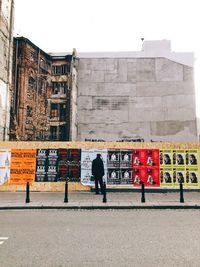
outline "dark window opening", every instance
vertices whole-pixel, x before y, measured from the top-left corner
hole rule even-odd
[[[65,121],[66,120],[66,116],[67,108],[66,104],[60,104],[60,121]]]
[[[57,132],[57,127],[55,126],[51,126],[50,129],[50,140],[58,140],[57,137],[58,137]]]
[[[66,121],[67,119],[67,104],[65,103],[60,104],[54,103],[51,104],[50,118],[52,119],[56,119],[60,121]]]
[[[32,117],[33,115],[33,111],[32,107],[28,106],[27,105],[26,116],[28,117]]]
[[[39,90],[38,90],[40,94],[47,92],[46,91],[46,85],[45,80],[41,79],[39,81],[39,87],[38,85],[39,89],[38,87]]]
[[[53,75],[61,75],[66,74],[70,72],[70,66],[69,64],[66,64],[62,65],[55,65],[52,67],[52,71]]]
[[[40,67],[44,70],[48,71],[48,63],[42,58],[40,58]]]
[[[68,140],[67,127],[67,125],[62,125],[64,126],[51,126],[50,129],[50,140],[59,140],[61,141]]]
[[[67,82],[52,82],[52,94],[56,95],[59,94],[66,94],[68,87],[68,86]]]
[[[30,61],[34,61],[36,57],[35,52],[31,51],[30,54]]]
[[[59,116],[59,104],[53,103],[51,105],[51,112],[50,117],[53,118],[58,118]]]
[[[67,126],[65,125],[61,126],[59,128],[59,140],[64,141],[64,140],[68,140],[67,131]]]
[[[35,80],[31,77],[29,77],[28,84],[28,89],[33,89],[35,85]]]

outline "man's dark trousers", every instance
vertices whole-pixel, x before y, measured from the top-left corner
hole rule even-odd
[[[95,190],[96,194],[99,194],[99,190],[98,183],[100,184],[101,192],[103,195],[103,180],[101,176],[99,177],[95,177]]]

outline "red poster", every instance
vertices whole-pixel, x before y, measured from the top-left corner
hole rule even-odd
[[[133,182],[134,186],[141,186],[141,182],[144,182],[144,185],[147,187],[156,187],[160,186],[159,172],[159,168],[149,168],[143,167],[145,168],[133,168]]]
[[[160,186],[160,182],[159,175],[160,175],[159,171],[160,165],[159,150],[157,149],[134,149],[133,152],[132,164],[133,168],[133,182],[134,186],[141,186],[141,182],[144,182],[144,185],[149,187],[153,187]]]
[[[133,160],[132,162],[133,166],[144,167],[144,166],[147,167],[149,166],[154,167],[158,167],[160,163],[158,162],[160,161],[159,156],[159,150],[157,149],[134,149],[133,152]]]

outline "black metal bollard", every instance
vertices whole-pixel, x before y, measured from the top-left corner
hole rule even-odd
[[[67,203],[68,201],[68,181],[66,180],[65,186],[65,190],[64,203]]]
[[[27,182],[26,187],[26,203],[30,203],[30,187],[29,182]]]
[[[181,181],[180,183],[180,203],[184,203],[183,189],[183,185]]]
[[[145,188],[143,180],[141,183],[141,194],[142,194],[141,198],[141,202],[144,203],[145,203]]]
[[[106,193],[106,183],[104,180],[103,185],[103,203],[106,203],[107,202]]]

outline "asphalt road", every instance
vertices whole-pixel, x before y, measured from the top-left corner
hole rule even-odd
[[[114,211],[110,210],[106,211],[68,211],[64,210],[38,211],[0,211],[0,267],[41,267],[46,266],[50,267],[73,266],[77,267],[81,266],[89,266],[93,267],[98,266],[162,266],[200,266],[200,211],[196,210],[146,210]]]

